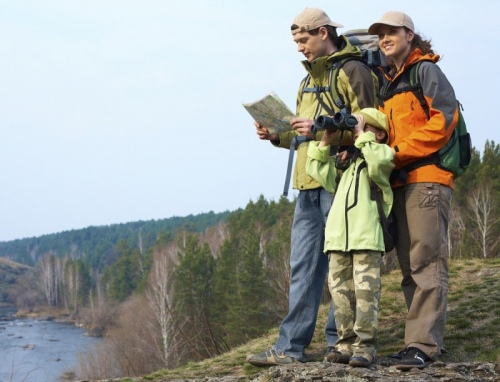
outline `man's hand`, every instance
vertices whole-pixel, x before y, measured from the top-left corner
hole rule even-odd
[[[290,122],[293,128],[297,133],[301,135],[309,138],[313,138],[314,134],[312,132],[312,126],[314,125],[314,121],[307,118],[301,117],[293,117]]]
[[[259,138],[259,139],[264,140],[279,140],[279,135],[278,133],[270,134],[268,128],[260,125],[258,122],[254,122],[255,128],[256,126],[256,131]]]

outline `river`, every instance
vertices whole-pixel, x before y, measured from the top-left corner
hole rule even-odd
[[[78,354],[103,340],[97,338],[86,336],[84,329],[79,328],[74,325],[55,321],[30,319],[6,319],[5,316],[12,313],[0,308],[0,382],[59,382],[62,373],[77,370]]]

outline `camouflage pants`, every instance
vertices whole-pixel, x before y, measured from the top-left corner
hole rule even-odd
[[[372,251],[354,251],[349,253],[330,251],[329,256],[329,267],[328,284],[333,299],[338,335],[338,340],[335,346],[337,351],[362,356],[375,357],[377,340],[379,303],[381,290],[380,270],[382,257],[380,252]]]

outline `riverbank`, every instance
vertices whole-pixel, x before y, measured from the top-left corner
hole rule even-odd
[[[22,318],[28,318],[48,320],[55,320],[60,322],[71,323],[77,323],[77,321],[66,309],[43,307],[38,307],[28,311],[29,310],[16,309],[15,317]]]

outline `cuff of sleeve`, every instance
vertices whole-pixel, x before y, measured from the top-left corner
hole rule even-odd
[[[354,144],[356,148],[360,149],[367,143],[371,142],[375,142],[375,135],[373,132],[369,131],[359,135]]]
[[[320,142],[312,141],[310,143],[309,141],[308,152],[308,156],[312,159],[314,159],[322,162],[326,162],[328,158],[330,150],[330,145],[320,148],[318,146]]]

